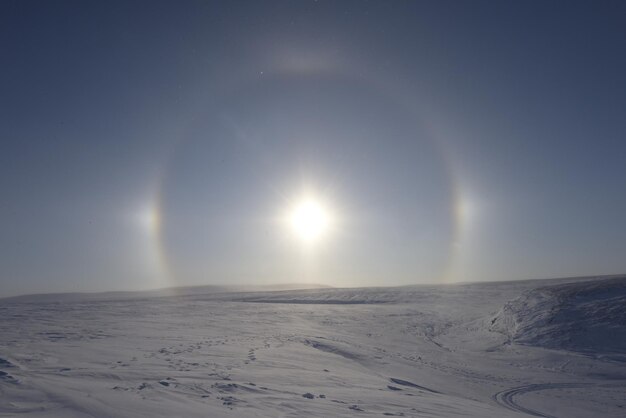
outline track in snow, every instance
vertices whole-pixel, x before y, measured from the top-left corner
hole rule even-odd
[[[518,412],[521,412],[533,416],[545,418],[558,418],[558,417],[529,408],[519,404],[515,399],[519,395],[546,390],[568,388],[601,387],[625,387],[626,383],[620,383],[605,384],[575,383],[556,383],[534,384],[511,388],[497,393],[492,397],[498,404],[508,409]]]
[[[523,406],[517,403],[515,399],[518,395],[550,389],[569,388],[577,388],[589,386],[588,384],[574,383],[548,383],[544,384],[534,384],[517,387],[509,389],[497,393],[492,397],[497,403],[506,408],[515,411],[525,413],[532,416],[547,418],[557,418],[555,417]]]

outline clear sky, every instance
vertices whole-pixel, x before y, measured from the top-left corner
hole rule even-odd
[[[140,289],[174,285],[314,282],[337,286],[388,285],[476,280],[501,280],[626,272],[626,3],[621,1],[385,1],[222,1],[5,1],[0,5],[0,296],[35,292]],[[304,198],[313,201],[330,221],[314,240],[303,239],[288,221]]]

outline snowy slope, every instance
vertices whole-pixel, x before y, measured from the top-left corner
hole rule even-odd
[[[178,296],[60,301],[23,298],[0,301],[0,416],[55,417],[290,417],[394,416],[417,417],[623,417],[626,406],[626,363],[619,360],[621,344],[596,345],[582,354],[560,344],[516,342],[531,320],[539,326],[554,306],[569,306],[568,310],[592,315],[597,332],[609,332],[623,342],[624,327],[615,327],[622,304],[623,279],[569,279],[550,282],[538,281],[390,288],[291,290],[272,292],[190,292]],[[577,335],[574,328],[564,326],[563,330]],[[554,302],[565,298],[570,301],[565,305]]]
[[[547,286],[527,291],[519,297],[507,303],[493,319],[492,330],[503,332],[513,341],[517,343],[595,353],[626,353],[626,276],[600,281],[595,281]]]

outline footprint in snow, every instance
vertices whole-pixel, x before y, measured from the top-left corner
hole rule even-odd
[[[0,380],[4,380],[13,381],[16,379],[13,376],[8,373],[4,371],[0,371]]]
[[[3,367],[10,368],[15,366],[9,361],[3,358],[0,358],[0,367]]]

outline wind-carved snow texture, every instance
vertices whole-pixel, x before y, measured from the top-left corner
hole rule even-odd
[[[407,417],[622,417],[626,415],[626,354],[624,321],[626,277],[613,277],[390,288],[328,289],[246,292],[201,288],[129,294],[37,296],[0,300],[0,416],[55,417],[282,417],[402,416]]]
[[[626,353],[626,281],[623,277],[599,281],[554,285],[526,291],[521,296],[506,304],[493,320],[492,330],[503,332],[513,341],[517,343],[553,348],[559,348],[582,352]]]

